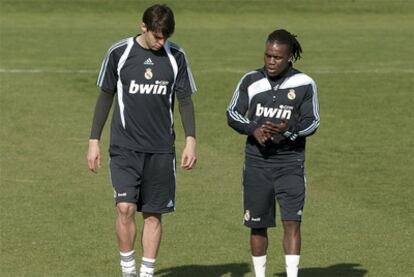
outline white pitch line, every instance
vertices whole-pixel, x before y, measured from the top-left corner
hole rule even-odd
[[[414,73],[414,68],[412,69],[408,68],[401,68],[395,69],[389,68],[391,69],[377,69],[357,70],[338,70],[332,69],[334,70],[324,69],[322,70],[318,69],[314,70],[310,70],[308,71],[314,73],[319,74],[346,74],[375,73],[381,74],[398,73]]]
[[[391,68],[389,69],[376,69],[354,70],[347,70],[325,69],[307,69],[306,72],[318,74],[362,74],[366,73],[371,74],[373,73],[378,74],[401,73],[405,73],[410,74],[414,73],[414,68],[412,69],[408,68],[400,68],[396,69]],[[243,74],[247,72],[247,70],[234,69],[230,68],[218,68],[216,69],[194,70],[194,72],[207,73],[219,72],[234,73]]]
[[[92,73],[96,74],[99,72],[96,70],[81,69],[79,70],[59,69],[8,69],[0,68],[0,73],[18,73],[16,74],[25,73],[23,74],[30,73],[37,74],[50,73],[54,73],[73,74],[92,74]]]
[[[371,69],[357,70],[349,69],[351,70],[323,69],[309,69],[305,71],[316,74],[362,74],[366,73],[371,74],[382,74],[397,73],[414,74],[414,68],[386,68],[382,69]],[[82,69],[75,70],[65,69],[10,69],[0,68],[0,73],[21,74],[98,74],[98,70]],[[212,69],[194,70],[194,72],[207,73],[233,73],[242,74],[246,73],[246,70],[237,69],[233,68],[215,68],[217,69]]]

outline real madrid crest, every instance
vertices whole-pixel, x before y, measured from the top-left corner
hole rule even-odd
[[[244,215],[244,219],[245,221],[249,221],[250,219],[250,211],[248,210],[246,210]]]
[[[289,89],[288,93],[287,95],[288,99],[293,100],[296,98],[295,90],[293,89]]]
[[[144,74],[144,77],[148,80],[152,79],[153,75],[152,70],[151,68],[146,68],[146,70]]]

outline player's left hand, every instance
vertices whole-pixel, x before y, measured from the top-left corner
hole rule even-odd
[[[102,167],[101,166],[101,160],[99,144],[99,140],[95,139],[90,139],[89,141],[89,145],[87,157],[88,165],[89,170],[93,172],[93,173],[97,173],[98,168]]]
[[[187,137],[186,140],[186,144],[182,154],[181,161],[181,167],[188,170],[192,169],[195,165],[197,160],[196,155],[196,142],[194,137]]]
[[[279,124],[272,123],[274,122],[266,121],[262,126],[264,132],[272,136],[277,134],[285,132],[288,128],[287,120],[282,118]]]

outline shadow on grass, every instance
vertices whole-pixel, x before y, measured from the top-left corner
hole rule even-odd
[[[157,271],[155,275],[159,277],[219,277],[225,274],[230,274],[231,277],[240,277],[250,272],[250,266],[246,263],[231,263],[233,264],[211,265],[192,265],[173,267]]]
[[[362,277],[369,272],[366,269],[360,268],[361,264],[347,263],[340,264],[336,264],[325,268],[299,268],[299,276],[302,277]],[[287,276],[285,272],[277,273],[273,276],[283,277]]]

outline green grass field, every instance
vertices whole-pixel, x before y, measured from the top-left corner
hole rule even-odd
[[[300,277],[405,277],[414,276],[413,224],[414,102],[412,83],[414,79],[414,2],[377,0],[287,0],[261,1],[179,0],[166,2],[175,10],[177,26],[172,40],[186,49],[199,90],[194,97],[197,119],[198,167],[189,173],[178,169],[177,212],[164,217],[164,235],[157,263],[158,277],[183,277],[252,276],[248,238],[249,230],[242,226],[241,173],[245,138],[226,126],[225,110],[237,83],[244,73],[262,66],[264,40],[273,29],[283,27],[297,34],[304,49],[303,59],[295,66],[313,77],[318,84],[321,109],[321,126],[317,134],[308,140],[307,157],[308,194],[302,230],[303,241]],[[143,9],[154,1],[64,0],[0,0],[0,72],[1,228],[0,276],[119,276],[118,254],[114,228],[114,206],[107,168],[108,123],[103,136],[103,166],[97,176],[87,171],[86,152],[92,114],[98,92],[95,82],[100,65],[108,47],[117,40],[136,34]],[[284,262],[281,244],[281,228],[271,229],[267,276],[284,276]],[[184,139],[177,115],[177,154],[181,154]]]

